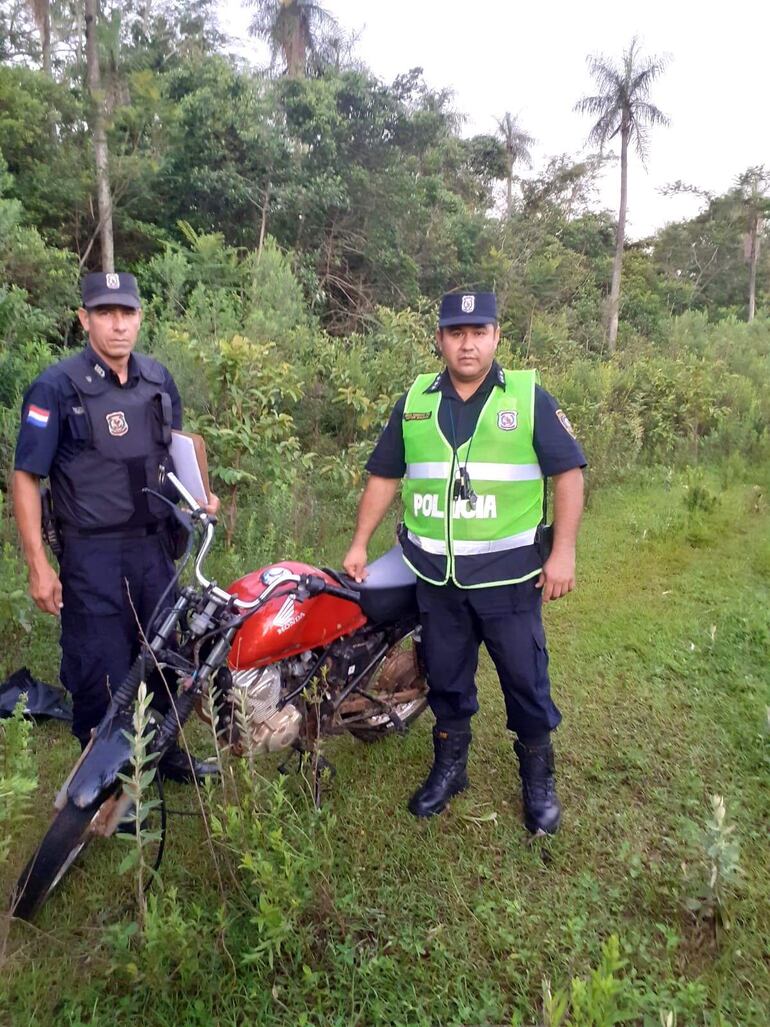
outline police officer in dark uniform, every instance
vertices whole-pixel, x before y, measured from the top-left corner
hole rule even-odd
[[[133,353],[143,315],[136,281],[133,275],[94,273],[84,277],[79,317],[90,342],[83,351],[46,369],[31,385],[24,396],[14,469],[14,508],[29,573],[30,593],[41,610],[61,617],[61,680],[73,698],[73,732],[84,747],[108,706],[109,690],[121,683],[139,651],[139,623],[144,631],[152,612],[174,575],[168,505],[142,490],[147,487],[163,492],[164,471],[172,467],[169,449],[172,428],[181,428],[182,404],[170,371],[150,357]],[[58,574],[49,562],[41,538],[41,480],[48,477],[62,549]],[[165,755],[160,767],[164,776],[183,781],[212,771],[208,765],[192,761],[178,748]],[[168,708],[167,687],[157,678],[148,683],[159,709]],[[208,512],[215,513],[219,501],[212,496]]]
[[[438,375],[421,375],[397,404],[366,466],[370,476],[360,503],[356,533],[343,565],[356,581],[365,578],[368,541],[387,511],[403,477],[404,523],[398,530],[405,560],[415,570],[431,708],[435,716],[433,768],[409,802],[410,812],[421,818],[442,812],[451,797],[469,786],[466,772],[471,720],[478,707],[475,679],[480,644],[483,640],[495,665],[503,691],[509,731],[515,732],[526,827],[533,833],[554,833],[559,827],[561,808],[555,787],[554,757],[550,735],[562,718],[551,697],[541,604],[565,596],[575,585],[575,545],[582,511],[584,455],[568,420],[553,397],[537,384],[535,371],[505,371],[494,359],[500,337],[494,293],[451,293],[442,298],[436,344],[447,367]],[[543,526],[545,477],[553,479],[554,523],[552,538]]]

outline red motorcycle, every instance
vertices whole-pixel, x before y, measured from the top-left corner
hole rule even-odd
[[[189,532],[187,551],[168,590],[170,607],[161,600],[146,638],[150,640],[113,696],[106,714],[56,797],[54,820],[16,883],[10,911],[17,917],[31,920],[94,836],[111,836],[130,813],[132,803],[120,777],[130,771],[132,718],[139,687],[151,667],[173,675],[180,684],[170,710],[156,721],[148,747],[158,761],[173,744],[194,709],[215,728],[221,747],[238,755],[293,750],[315,753],[318,739],[346,732],[369,742],[406,729],[425,709],[427,689],[421,660],[414,578],[396,547],[371,565],[366,581],[358,584],[336,572],[292,561],[277,563],[246,575],[225,590],[205,577],[202,566],[213,541],[216,521],[203,512],[174,475],[169,477],[192,512],[182,517]],[[201,537],[194,564],[195,585],[178,588],[183,568],[191,557],[196,528]]]

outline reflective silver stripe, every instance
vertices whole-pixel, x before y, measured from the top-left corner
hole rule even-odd
[[[507,537],[486,542],[466,541],[454,540],[453,545],[454,554],[462,556],[483,554],[504,551],[534,544],[536,530],[535,528]]]
[[[541,469],[538,463],[525,464],[491,463],[481,462],[471,462],[466,465],[471,481],[521,481],[538,480],[543,477]]]
[[[539,464],[518,464],[477,462],[467,463],[467,469],[472,481],[519,481],[540,480],[543,476]],[[420,462],[407,465],[407,478],[414,479],[446,479],[450,472],[450,464],[446,462]]]
[[[444,479],[448,478],[450,471],[450,462],[419,462],[407,465],[407,478],[414,479]]]
[[[536,529],[530,529],[520,533],[500,539],[479,542],[455,540],[453,544],[454,554],[459,556],[476,555],[504,551],[534,544]],[[446,555],[446,543],[442,540],[435,540],[424,536],[420,536],[408,529],[407,536],[410,541],[425,552],[437,555]]]
[[[431,539],[427,537],[420,536],[408,529],[407,534],[408,539],[419,548],[428,553],[439,555],[446,555],[446,545],[444,541]]]

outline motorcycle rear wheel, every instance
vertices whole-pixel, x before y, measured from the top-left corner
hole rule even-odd
[[[394,704],[393,709],[404,728],[408,728],[427,709],[427,687],[419,671],[412,635],[407,635],[390,649],[367,683],[367,690],[386,701],[389,694],[406,689],[420,690],[421,694],[408,701]],[[375,711],[358,726],[350,726],[348,730],[355,737],[364,742],[376,742],[397,730],[387,711]]]
[[[19,877],[12,898],[10,912],[15,918],[31,921],[91,840],[90,825],[104,800],[100,798],[82,810],[70,801],[56,814],[40,844]]]

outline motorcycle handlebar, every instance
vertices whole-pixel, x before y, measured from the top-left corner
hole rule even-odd
[[[360,593],[355,590],[333,585],[318,575],[300,575],[288,574],[269,584],[255,600],[249,602],[242,600],[222,589],[207,579],[202,570],[203,563],[213,542],[216,519],[207,514],[174,473],[168,472],[167,477],[181,497],[190,508],[193,516],[205,526],[205,535],[195,560],[194,571],[196,579],[202,587],[210,591],[218,599],[224,602],[233,602],[236,608],[243,611],[253,611],[268,600],[276,588],[289,582],[294,582],[298,590],[305,590],[309,596],[319,595],[323,592],[348,601],[359,603]]]
[[[358,603],[360,599],[360,592],[356,590],[346,588],[330,584],[324,579],[314,576],[307,576],[320,584],[317,592],[310,591],[311,595],[323,592],[329,595],[346,600]]]

